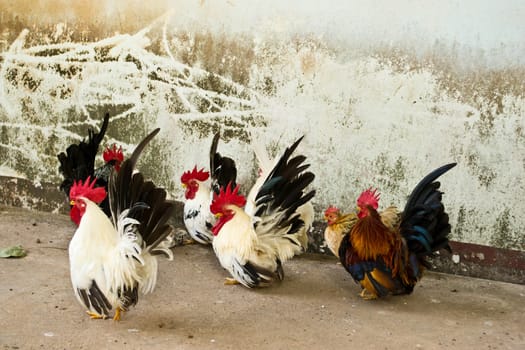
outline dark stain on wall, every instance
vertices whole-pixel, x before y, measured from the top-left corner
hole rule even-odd
[[[525,250],[525,234],[523,236],[524,228],[518,229],[522,234],[517,233],[513,231],[513,227],[512,223],[515,219],[510,213],[510,209],[506,207],[503,211],[496,216],[495,222],[492,228],[493,234],[491,237],[490,244],[498,247],[505,248],[511,248],[516,249]]]
[[[36,186],[30,181],[23,179],[0,176],[0,198],[2,198],[1,204],[19,207],[28,207],[35,210],[51,212],[58,211],[63,214],[67,213],[69,208],[65,194],[59,191],[57,183],[52,183],[46,182]]]
[[[376,168],[376,173],[383,175],[377,180],[383,190],[381,191],[386,191],[395,192],[399,190],[400,184],[405,179],[406,173],[406,159],[400,156],[392,163],[389,159],[391,158],[385,153],[381,153],[374,161],[373,163]]]
[[[480,184],[486,188],[488,188],[492,183],[496,177],[496,175],[495,171],[487,166],[480,166],[478,172],[478,179]]]
[[[454,237],[458,240],[462,241],[461,240],[463,237],[463,231],[466,227],[467,221],[466,219],[467,215],[467,210],[465,206],[461,205],[458,211],[456,219],[456,223],[452,229]]]
[[[172,162],[170,161],[171,157],[169,141],[162,141],[159,135],[150,142],[142,154],[137,167],[144,174],[145,178],[151,179],[154,183],[163,187],[170,193],[175,193],[176,190],[180,188],[180,184],[179,179],[173,176]],[[183,214],[175,213],[179,215]],[[149,132],[154,129],[147,131]]]
[[[450,238],[456,241],[461,241],[466,238],[464,232],[470,232],[470,239],[480,240],[486,242],[487,240],[487,236],[492,235],[492,227],[483,226],[477,218],[482,216],[491,215],[490,213],[484,213],[470,208],[466,205],[461,205],[456,215],[456,223],[452,227]]]
[[[233,81],[242,85],[248,85],[250,77],[250,68],[254,60],[253,41],[244,34],[240,34],[234,37],[221,33],[212,33],[209,31],[204,30],[190,33],[186,31],[180,31],[173,33],[184,49],[174,51],[175,58],[190,66],[200,66],[205,70],[221,76],[230,78]],[[207,82],[213,85],[215,81],[211,80]],[[211,87],[211,90],[219,91],[215,87]]]
[[[485,165],[481,165],[480,156],[475,150],[469,150],[464,152],[460,152],[457,156],[458,160],[460,158],[466,159],[465,160],[464,164],[466,164],[468,168],[470,173],[477,179],[480,185],[485,188],[489,188],[497,177],[497,174],[495,170]]]
[[[179,119],[178,124],[185,133],[193,135],[198,138],[206,138],[214,134],[219,131],[221,131],[221,137],[226,143],[232,139],[237,139],[246,143],[250,143],[251,137],[248,131],[250,127],[267,127],[267,122],[263,116],[256,114],[246,114],[237,119],[234,119],[229,116],[218,116],[204,120],[204,119],[193,120],[189,119]]]

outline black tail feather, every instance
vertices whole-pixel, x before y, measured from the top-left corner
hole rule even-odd
[[[128,213],[128,217],[132,217],[140,222],[139,227],[139,231],[147,247],[152,249],[162,241],[171,231],[171,227],[167,222],[173,214],[175,207],[174,202],[166,200],[166,192],[164,189],[157,187],[150,181],[145,181],[143,176],[140,172],[133,173],[139,157],[145,147],[161,129],[156,129],[141,141],[129,158],[123,162],[119,172],[113,171],[110,177],[109,186],[109,199],[114,225],[118,225],[118,219],[121,213],[125,210],[131,208],[138,203],[143,203],[148,207],[143,210],[135,211]]]
[[[62,175],[64,179],[60,185],[60,189],[69,197],[69,191],[74,181],[85,180],[89,176],[93,177],[95,169],[95,159],[97,155],[99,146],[105,135],[109,121],[109,115],[107,112],[104,117],[103,122],[98,133],[95,133],[93,129],[88,129],[88,139],[82,141],[78,144],[72,144],[67,148],[65,153],[63,152],[57,155],[60,164],[59,167],[59,171]]]
[[[405,206],[405,212],[409,208],[415,207],[427,198],[427,194],[426,196],[425,193],[431,192],[433,187],[435,191],[439,186],[439,182],[433,183],[434,181],[449,170],[456,166],[457,163],[451,163],[436,169],[423,178],[413,190]]]
[[[272,170],[256,195],[256,205],[257,209],[254,215],[259,217],[276,210],[284,212],[277,225],[281,227],[290,227],[288,233],[292,234],[298,231],[304,224],[298,215],[295,214],[298,208],[312,199],[315,194],[314,190],[305,193],[306,188],[314,181],[315,175],[307,170],[310,164],[303,164],[306,160],[305,155],[299,155],[291,158],[291,156],[300,143],[304,136],[302,136],[289,147],[285,151]]]
[[[287,148],[277,163],[272,170],[268,177],[269,178],[275,177],[275,174],[283,174],[291,155],[296,149],[304,137],[304,135],[303,135],[290,146]]]
[[[401,227],[401,232],[405,239],[409,250],[416,254],[423,266],[425,256],[429,256],[434,252],[441,249],[450,249],[448,242],[448,236],[451,230],[449,219],[442,202],[442,192],[439,191],[440,183],[435,180],[446,172],[454,167],[457,163],[450,163],[435,170],[422,179],[412,192],[403,211],[400,227]]]
[[[217,152],[218,143],[220,136],[220,132],[217,132],[214,136],[210,150],[210,170],[212,181],[212,188],[215,193],[219,194],[220,188],[225,188],[230,182],[233,189],[236,185],[236,181],[237,171],[235,161],[229,157],[221,156],[221,154]]]

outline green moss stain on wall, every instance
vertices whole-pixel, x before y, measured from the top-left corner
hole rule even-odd
[[[219,116],[203,120],[179,119],[179,125],[184,133],[193,135],[198,138],[206,138],[220,131],[221,133],[221,139],[227,142],[232,139],[237,139],[245,143],[249,144],[251,140],[251,136],[249,132],[250,128],[257,128],[266,127],[267,123],[262,115],[252,115],[248,114],[239,118],[234,118],[226,116]]]
[[[525,228],[521,227],[515,227],[513,224],[515,217],[511,213],[509,208],[506,208],[498,214],[497,214],[495,222],[492,228],[494,233],[491,237],[490,244],[497,247],[525,250],[525,236],[523,233]]]
[[[400,189],[400,184],[405,180],[406,168],[406,159],[402,157],[392,160],[387,153],[382,153],[374,160],[373,164],[376,169],[376,173],[380,175],[378,180],[383,192],[396,192]]]

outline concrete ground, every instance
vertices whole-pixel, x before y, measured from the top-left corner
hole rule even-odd
[[[21,244],[29,251],[27,257],[16,259],[0,259],[0,304],[2,311],[0,322],[0,349],[103,349],[107,348],[148,349],[482,349],[525,349],[525,286],[435,273],[428,273],[411,296],[390,297],[382,300],[364,301],[358,296],[359,288],[334,258],[304,255],[285,264],[285,281],[265,289],[249,290],[241,286],[224,286],[223,279],[227,275],[218,264],[211,248],[194,245],[173,248],[175,256],[174,262],[161,259],[158,284],[154,293],[142,297],[136,307],[124,315],[121,322],[89,319],[74,297],[69,278],[67,244],[75,228],[67,216],[36,212],[9,207],[0,207],[0,247]]]

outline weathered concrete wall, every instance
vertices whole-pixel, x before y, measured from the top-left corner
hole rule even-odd
[[[369,185],[380,187],[383,205],[403,204],[407,194],[425,173],[447,162],[456,161],[460,164],[442,179],[446,202],[453,224],[453,240],[525,251],[525,114],[525,40],[524,7],[520,1],[495,2],[445,1],[425,5],[410,1],[382,2],[333,1],[323,6],[314,1],[156,1],[146,6],[137,1],[98,1],[77,3],[50,1],[1,1],[0,74],[0,176],[23,179],[41,189],[59,183],[56,154],[83,137],[87,126],[97,126],[107,108],[112,113],[107,142],[119,142],[128,153],[146,132],[159,125],[164,130],[146,153],[141,168],[167,188],[175,199],[183,199],[178,180],[182,172],[196,164],[205,167],[212,134],[221,127],[224,137],[219,150],[238,159],[241,182],[247,190],[257,170],[249,144],[253,138],[264,142],[273,156],[301,134],[307,134],[300,150],[309,156],[316,179],[318,220],[329,203],[352,209],[356,196]],[[24,206],[51,209],[57,202],[35,205],[38,201],[20,198],[15,202]],[[14,202],[4,195],[3,202]]]

